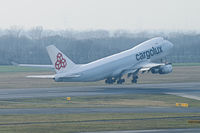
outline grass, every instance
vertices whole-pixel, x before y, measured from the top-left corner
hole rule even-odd
[[[200,117],[200,113],[165,113],[161,114],[157,113],[148,113],[144,114],[140,113],[107,113],[103,114],[58,114],[50,115],[46,114],[42,115],[12,115],[0,116],[0,132],[5,132],[10,133],[8,132],[24,133],[29,132],[40,133],[47,132],[51,133],[55,132],[64,133],[79,132],[104,131],[115,130],[113,131],[122,130],[157,129],[180,128],[187,128],[200,127],[200,124],[189,124],[187,121],[191,119],[198,118]]]
[[[12,72],[50,72],[55,71],[50,68],[45,68],[29,67],[24,67],[9,65],[1,65],[0,68],[0,73],[5,73],[10,72],[14,73]],[[200,66],[200,63],[173,63],[173,65],[174,67],[179,66]]]
[[[87,107],[102,108],[107,107],[111,108],[116,107],[143,107],[147,106],[160,107],[175,107],[176,102],[181,103],[188,103],[190,107],[200,107],[200,101],[192,99],[166,94],[127,94],[125,95],[121,95],[93,96],[88,96],[72,97],[72,101],[68,103],[65,98],[66,97],[58,97],[38,98],[29,98],[17,99],[1,100],[0,103],[0,109],[11,108],[69,108],[73,107],[78,108]]]
[[[13,66],[3,65],[1,66],[0,67],[0,73],[8,73],[13,72],[11,73],[16,72],[40,72],[49,71],[47,72],[52,71],[50,68],[37,68],[29,67],[25,67]]]
[[[14,114],[10,115],[0,115],[0,132],[13,133],[11,132],[20,133],[25,133],[29,132],[40,133],[46,132],[53,133],[55,132],[64,133],[91,132],[96,131],[110,131],[150,129],[158,129],[181,128],[200,128],[200,124],[193,124],[186,122],[189,120],[196,119],[200,119],[200,113],[99,113],[90,113],[92,114],[84,113],[78,114],[30,114],[18,115]],[[88,96],[72,97],[72,101],[69,103],[67,103],[64,97],[46,98],[33,98],[11,99],[0,101],[0,109],[9,108],[46,108],[64,107],[66,108],[75,107],[80,110],[83,107],[111,107],[109,108],[118,107],[135,107],[139,106],[170,107],[174,107],[176,102],[185,102],[189,103],[190,107],[200,107],[200,101],[176,96],[167,94],[125,94],[127,95]]]
[[[76,86],[94,86],[105,85],[104,81],[92,82],[56,82],[52,79],[42,79],[26,78],[26,76],[31,75],[47,75],[54,74],[54,72],[48,70],[44,71],[43,72],[43,69],[32,68],[34,69],[28,68],[21,68],[13,66],[0,66],[0,89],[5,88],[39,88],[57,87]],[[174,66],[173,71],[172,73],[164,75],[154,74],[149,73],[139,74],[139,77],[138,84],[159,83],[171,83],[192,82],[200,82],[200,66]],[[132,84],[131,82],[131,78],[127,79],[125,75],[126,81],[125,85],[126,84]]]
[[[200,63],[173,63],[173,66],[200,66]]]

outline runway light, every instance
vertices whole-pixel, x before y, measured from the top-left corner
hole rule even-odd
[[[179,107],[179,106],[184,107],[188,107],[190,105],[187,103],[176,103],[176,106]]]
[[[69,97],[65,98],[69,101],[71,100],[71,97]]]
[[[66,97],[66,99],[69,103],[71,101],[71,97]]]

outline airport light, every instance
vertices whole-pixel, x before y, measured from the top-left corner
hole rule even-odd
[[[71,97],[66,97],[66,99],[68,102],[68,104],[71,100]]]

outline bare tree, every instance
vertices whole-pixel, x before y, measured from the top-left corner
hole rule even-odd
[[[23,30],[23,27],[15,25],[16,26],[11,26],[10,29],[7,30],[8,35],[18,38],[19,38]]]
[[[33,28],[28,32],[29,34],[29,35],[33,41],[34,39],[37,40],[38,40],[42,38],[43,27],[42,26],[38,26]]]

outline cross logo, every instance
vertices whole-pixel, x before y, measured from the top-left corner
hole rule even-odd
[[[66,59],[64,59],[61,53],[58,53],[57,56],[57,61],[55,63],[55,68],[58,70],[62,69],[60,68],[65,68],[67,65]]]

